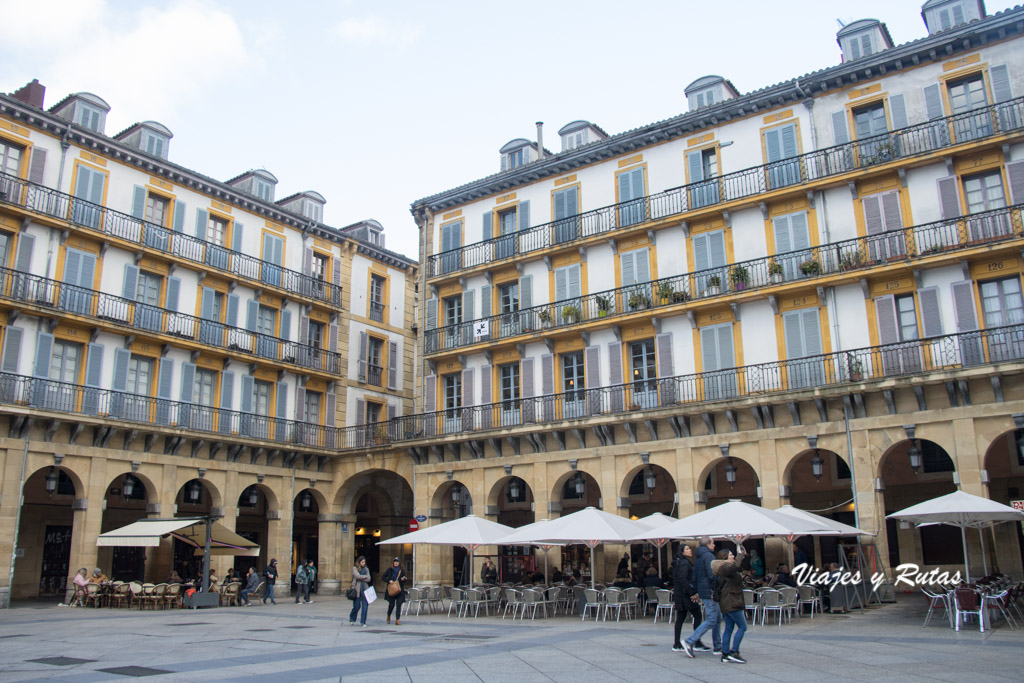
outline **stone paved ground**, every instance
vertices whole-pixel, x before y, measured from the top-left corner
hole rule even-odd
[[[671,628],[648,619],[618,623],[566,617],[510,622],[499,617],[460,619],[436,615],[409,616],[400,627],[384,625],[384,601],[371,605],[368,629],[347,626],[348,600],[327,597],[307,606],[281,600],[277,606],[186,611],[151,611],[63,608],[41,603],[18,603],[0,617],[0,681],[56,680],[79,683],[124,680],[140,675],[171,681],[241,680],[247,683],[305,681],[516,681],[557,681],[720,680],[849,681],[1020,681],[1024,676],[1024,631],[1012,631],[1003,623],[983,635],[975,628],[956,634],[936,618],[928,628],[921,627],[925,606],[920,596],[900,596],[900,603],[871,608],[865,614],[806,616],[788,625],[751,627],[741,649],[748,664],[724,664],[708,653],[692,659],[671,651]]]

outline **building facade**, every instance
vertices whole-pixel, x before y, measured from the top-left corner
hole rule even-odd
[[[318,561],[322,589],[332,591],[348,570],[359,506],[375,508],[359,495],[348,501],[339,491],[343,473],[337,457],[357,412],[393,418],[413,411],[413,337],[417,264],[384,248],[383,226],[372,220],[336,229],[323,223],[324,196],[308,190],[275,201],[277,177],[260,168],[221,183],[169,161],[171,131],[155,121],[140,122],[113,136],[105,133],[109,105],[95,94],[76,93],[45,109],[43,85],[34,82],[0,100],[0,490],[0,593],[17,598],[60,594],[79,566],[100,567],[115,578],[164,581],[172,568],[194,574],[196,559],[170,539],[158,548],[96,548],[97,535],[142,518],[215,514],[227,527],[261,544],[260,558],[239,558],[238,567],[262,566],[277,557],[285,588],[293,564],[308,557]],[[368,521],[375,530],[393,521],[380,515]],[[217,558],[214,564],[223,574],[233,558]]]
[[[785,503],[820,511],[878,534],[867,550],[872,567],[913,561],[926,567],[962,565],[959,531],[940,527],[919,530],[885,522],[886,513],[959,488],[1003,502],[1024,498],[1024,400],[1020,380],[1024,355],[1024,302],[1021,295],[1024,183],[1024,9],[987,16],[981,1],[931,0],[921,9],[928,35],[896,47],[883,23],[872,19],[847,24],[837,34],[841,63],[743,95],[722,76],[704,76],[685,89],[689,112],[613,136],[586,120],[562,127],[560,153],[519,137],[501,148],[500,173],[416,201],[412,208],[422,233],[422,383],[417,414],[392,420],[388,428],[413,461],[415,508],[436,520],[469,512],[516,525],[592,505],[623,515],[689,514],[734,497],[773,508]],[[986,534],[988,566],[1021,573],[1020,525],[1003,525]],[[821,563],[844,554],[831,540],[806,549]],[[431,575],[449,580],[449,555],[433,550]],[[967,539],[980,569],[980,535]],[[769,547],[769,564],[782,559],[781,544]],[[524,558],[502,560],[513,575]]]

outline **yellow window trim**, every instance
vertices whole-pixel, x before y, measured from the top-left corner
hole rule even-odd
[[[109,190],[109,171],[104,167],[83,161],[79,159],[74,160],[70,189],[69,194],[74,195],[77,184],[78,169],[82,166],[89,168],[91,170],[101,173],[106,177],[103,185],[103,190],[102,205],[105,207],[107,203],[107,194]]]
[[[698,182],[690,178],[690,166],[688,161],[689,155],[698,152],[702,152],[709,149],[715,151],[716,164],[718,167],[718,172],[716,176],[705,181],[715,180],[721,177],[721,155],[720,150],[721,148],[720,141],[715,140],[711,140],[709,144],[694,143],[694,147],[686,149],[684,153],[684,163],[685,183],[688,184]]]
[[[820,246],[819,234],[817,228],[817,219],[816,208],[811,208],[806,199],[798,198],[784,204],[777,204],[770,208],[768,218],[764,221],[765,229],[766,243],[769,256],[777,256],[777,250],[774,241],[774,219],[782,216],[805,212],[807,216],[807,224],[811,248]],[[793,210],[785,210],[791,206]]]
[[[631,173],[637,170],[638,168],[642,170],[643,178],[643,187],[644,195],[647,195],[649,185],[648,172],[648,166],[646,162],[641,162],[637,165],[632,165],[627,167],[623,167],[620,161],[620,168],[614,173],[614,181],[615,203],[617,204],[621,202],[619,190],[619,176],[625,173]],[[641,159],[643,155],[638,155]]]
[[[795,132],[797,147],[797,157],[801,156],[804,152],[801,131],[801,122],[799,117],[791,117],[779,121],[759,128],[759,135],[762,152],[762,164],[768,164],[766,141],[765,143],[765,132],[773,129],[785,127],[791,125],[795,125]]]
[[[730,266],[735,263],[732,229],[728,228],[723,219],[717,217],[691,226],[690,235],[686,238],[687,260],[688,270],[691,274],[696,271],[693,240],[698,235],[719,230],[724,231],[726,255],[726,265]]]
[[[370,297],[372,286],[373,278],[376,277],[383,279],[382,292],[382,318],[381,322],[373,321],[369,324],[389,325],[390,309],[390,274],[386,271],[382,272],[372,267],[367,272],[367,291],[366,314],[368,320],[370,316],[370,308],[372,301]]]
[[[18,171],[18,177],[22,179],[27,179],[29,173],[31,156],[34,149],[34,144],[31,140],[22,138],[9,134],[2,128],[0,128],[0,141],[8,143],[15,146],[21,147],[23,150]],[[15,124],[10,123],[11,126],[21,128]],[[4,120],[0,119],[0,123],[8,123]],[[27,128],[24,135],[28,135]],[[11,131],[16,135],[18,131]]]

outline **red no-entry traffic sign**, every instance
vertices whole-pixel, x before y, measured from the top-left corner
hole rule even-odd
[[[413,532],[419,530],[419,523],[416,519],[411,519],[408,526],[410,532]]]

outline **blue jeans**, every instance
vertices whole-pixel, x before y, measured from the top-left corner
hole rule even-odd
[[[704,607],[704,620],[696,630],[685,641],[693,646],[708,630],[712,631],[713,645],[715,650],[719,650],[721,645],[721,631],[720,626],[721,618],[721,614],[718,603],[711,599],[701,599]]]
[[[272,603],[276,604],[274,593],[274,589],[275,585],[272,583],[267,583],[266,586],[266,591],[263,600],[264,603],[269,599]]]
[[[725,625],[722,642],[722,654],[730,652],[738,652],[742,640],[747,629],[747,625],[743,609],[730,612],[723,613],[722,617]],[[730,643],[734,625],[736,629],[735,640]]]
[[[358,614],[359,614],[361,607],[361,614],[360,623],[365,625],[367,616],[368,603],[365,597],[361,595],[358,599],[353,601],[353,607],[349,616],[349,622],[354,623]]]

